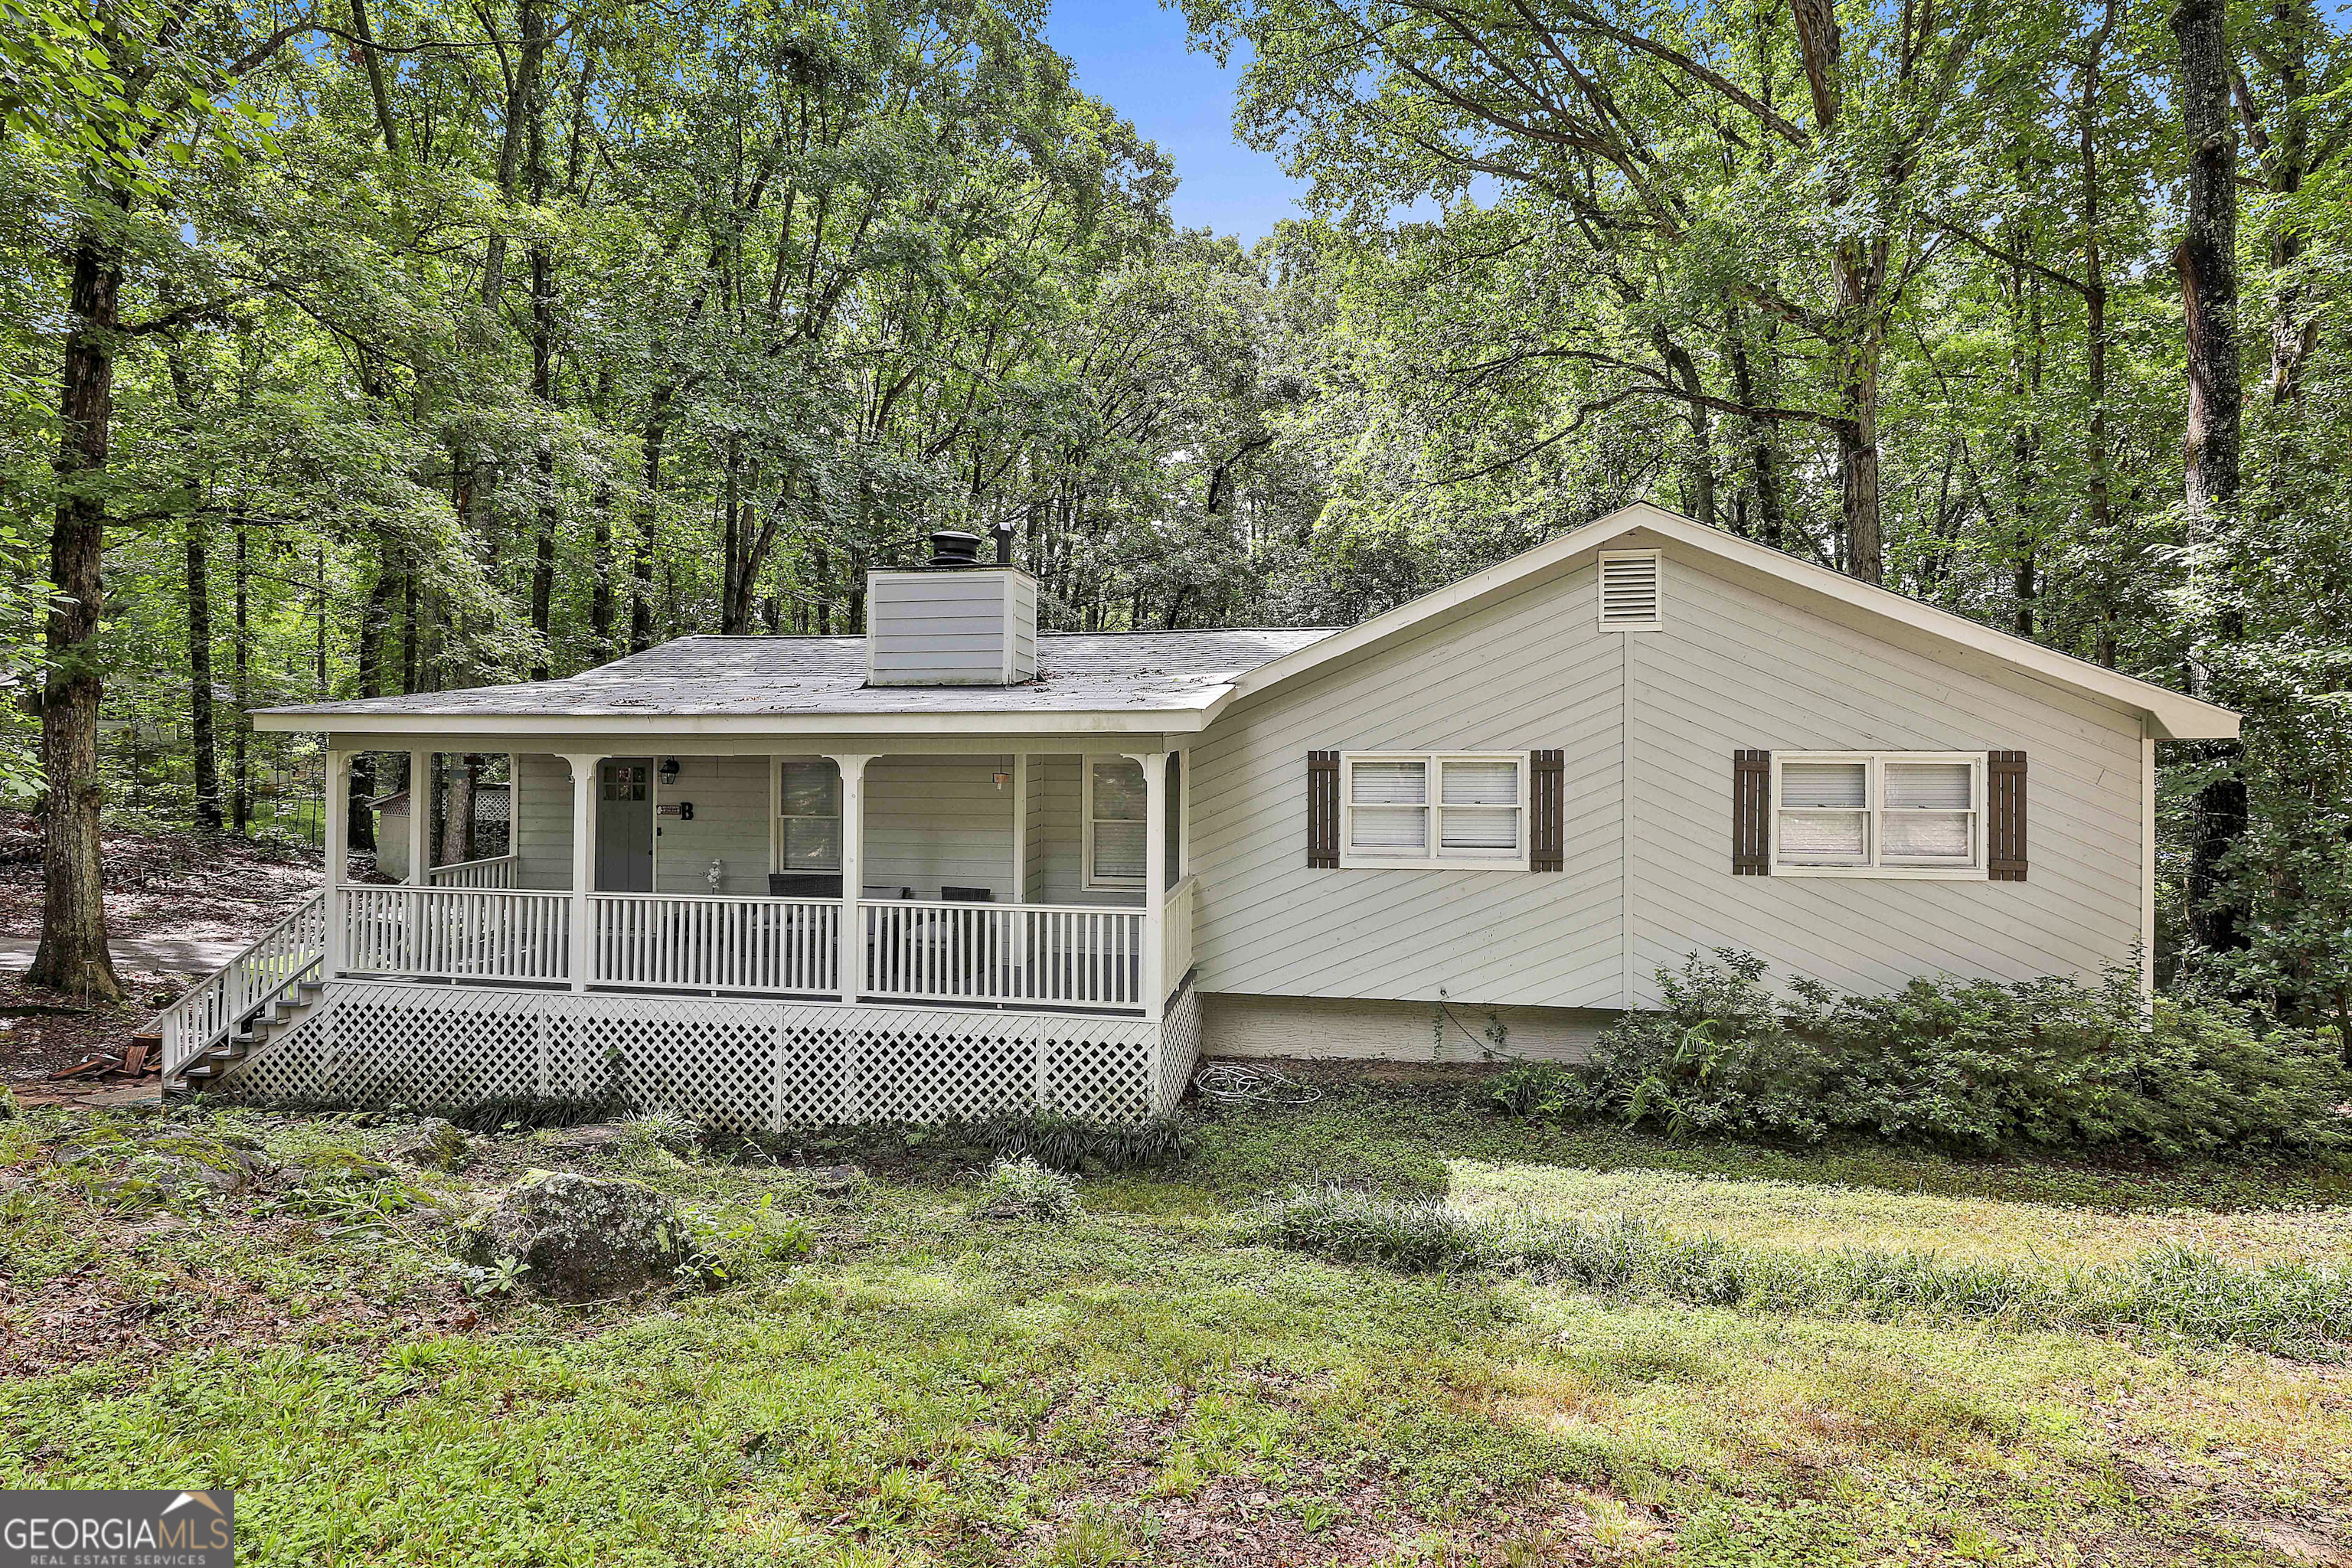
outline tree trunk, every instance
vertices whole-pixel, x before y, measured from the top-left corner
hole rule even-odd
[[[218,764],[214,694],[207,521],[193,500],[199,487],[191,479],[192,506],[182,521],[186,605],[185,639],[189,670],[189,706],[194,826],[200,833],[218,834],[224,826]],[[183,344],[173,342],[169,352],[169,367],[177,403],[184,414],[193,414],[194,398],[185,368]]]
[[[2242,390],[2236,280],[2236,142],[2230,107],[2231,64],[2222,0],[2182,0],[2168,19],[2181,52],[2179,99],[2189,160],[2185,233],[2172,258],[2183,294],[2189,387],[2184,487],[2192,542],[2212,547],[2205,554],[2224,560],[2240,487]],[[2245,946],[2235,901],[2224,894],[2224,861],[2247,827],[2246,782],[2235,772],[2242,749],[2230,743],[2214,748],[2211,756],[2224,769],[2200,789],[2196,805],[2188,890],[2192,933],[2205,949],[2222,952]],[[2235,641],[2245,630],[2234,594],[2225,582],[2214,596],[2221,606],[2212,630],[2218,641]],[[2209,668],[2201,658],[2191,662],[2192,687],[2200,697],[2211,692]]]
[[[1880,452],[1876,439],[1874,411],[1851,385],[1845,399],[1847,412],[1837,426],[1840,464],[1842,514],[1845,549],[1843,571],[1861,581],[1877,584],[1884,577],[1884,551],[1881,525]]]
[[[538,69],[545,44],[539,0],[518,0],[519,48],[516,68],[509,88],[496,180],[502,203],[512,202],[523,146],[522,139],[530,105],[535,97]],[[489,235],[480,299],[495,309],[503,290],[508,239],[501,227]]]
[[[630,653],[645,652],[653,643],[654,553],[661,469],[670,409],[677,388],[667,382],[654,390],[642,440],[642,476],[644,498],[640,505],[632,552],[632,583]]]
[[[193,751],[191,764],[195,771],[195,831],[221,831],[221,766],[212,727],[212,574],[205,548],[205,516],[192,508],[180,526],[188,562],[188,743]]]
[[[2231,59],[2222,0],[2182,0],[2169,19],[2181,51],[2180,104],[2189,158],[2185,233],[2172,258],[2184,297],[2189,384],[2185,489],[2193,525],[2206,532],[2226,527],[2240,488],[2242,391],[2236,267],[2236,141],[2230,106]]]
[[[2019,413],[2011,437],[2012,487],[2015,533],[2012,544],[2013,629],[2018,637],[2030,639],[2035,636],[2039,579],[2037,546],[2037,495],[2042,436],[2039,421],[2042,390],[2043,322],[2039,294],[2039,278],[2021,259],[2032,237],[2018,225],[2010,239],[2019,259],[2011,264],[2009,281],[2013,386]],[[2030,178],[2030,169],[2020,166],[2021,186]]]
[[[411,694],[424,689],[420,592],[414,569],[403,573],[402,661],[403,691]]]
[[[384,665],[398,575],[388,563],[389,544],[379,537],[376,575],[362,608],[355,659],[359,696],[362,699],[386,695]],[[362,752],[352,763],[351,807],[346,817],[351,844],[374,851],[373,816],[363,805],[380,788],[372,753]]]
[[[1774,426],[1768,419],[1749,418],[1747,430],[1751,477],[1759,515],[1752,533],[1759,542],[1777,549],[1786,547],[1788,515]],[[1758,387],[1753,363],[1735,316],[1726,312],[1726,339],[1738,401],[1745,407],[1758,406]]]
[[[613,486],[608,468],[601,470],[592,502],[593,529],[590,601],[591,665],[601,666],[614,658],[615,605],[614,574]],[[599,373],[595,408],[601,424],[607,414],[613,389],[610,370]]]
[[[2117,0],[2105,0],[2101,25],[2087,42],[2082,73],[2078,148],[2081,183],[2085,355],[2087,491],[2085,513],[2089,537],[2105,564],[2099,575],[2099,620],[2093,657],[2104,668],[2114,668],[2117,659],[2117,583],[2124,566],[2111,555],[2112,463],[2107,428],[2107,287],[2105,276],[2097,129],[2104,79],[2104,53],[2116,24]]]
[[[44,902],[42,936],[26,981],[32,984],[115,1002],[125,994],[111,964],[102,899],[98,727],[102,685],[97,640],[101,618],[105,510],[95,489],[110,456],[114,349],[121,267],[119,256],[95,234],[84,232],[75,248],[59,407],[62,434],[55,468],[62,488],[50,542],[50,581],[55,593],[45,625],[46,669],[42,702]]]
[[[537,442],[536,461],[540,489],[537,504],[530,612],[539,650],[532,670],[533,679],[546,680],[551,673],[551,611],[557,514],[554,500],[552,431],[543,429]],[[552,360],[555,324],[554,270],[551,250],[544,237],[534,237],[529,250],[531,287],[532,394],[541,407],[542,420],[551,421],[555,404]],[[542,106],[536,87],[537,72],[534,31],[538,25],[536,7],[525,0],[524,45],[534,63],[525,100],[532,197],[535,203],[545,202],[547,177]]]
[[[2272,8],[2273,37],[2263,58],[2276,71],[2277,123],[2262,153],[2266,182],[2273,194],[2286,199],[2271,205],[2275,216],[2268,238],[2268,261],[2274,280],[2271,300],[2269,392],[2273,406],[2299,410],[2303,399],[2303,367],[2317,345],[2317,317],[2305,310],[2300,268],[2306,245],[2305,226],[2291,215],[2311,164],[2310,120],[2303,102],[2311,93],[2309,49],[2315,37],[2325,35],[2309,0],[2277,0]],[[2291,434],[2282,444],[2288,467],[2298,455]]]
[[[372,101],[385,152],[397,156],[399,148],[379,53],[373,37],[364,0],[350,0],[350,12],[353,35],[358,41],[370,87]]]
[[[443,865],[459,864],[473,858],[473,805],[482,761],[478,754],[465,754],[456,768],[450,769],[444,793],[440,853],[436,863]],[[420,810],[418,799],[412,788],[410,810]],[[429,799],[422,808],[430,809]]]
[[[247,520],[241,515],[235,519],[233,536],[234,621],[233,693],[236,708],[232,727],[232,819],[236,833],[245,835],[250,827],[252,799],[249,747],[249,714],[253,704],[250,675],[249,575]],[[361,841],[362,847],[372,847],[372,835]]]

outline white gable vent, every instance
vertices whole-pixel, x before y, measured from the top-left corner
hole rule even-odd
[[[1602,629],[1626,631],[1656,630],[1662,627],[1661,556],[1657,551],[1602,552],[1599,562],[1599,625]]]

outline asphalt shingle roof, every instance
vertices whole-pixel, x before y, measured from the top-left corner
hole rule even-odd
[[[1239,675],[1333,635],[1329,629],[1253,629],[1048,635],[1039,637],[1039,679],[1016,687],[866,687],[864,637],[697,636],[682,638],[564,679],[288,707],[268,710],[291,716],[530,717],[867,715],[1190,710],[1207,706]]]

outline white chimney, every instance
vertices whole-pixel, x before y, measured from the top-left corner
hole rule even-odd
[[[978,535],[943,530],[931,535],[932,564],[923,569],[869,572],[867,578],[867,683],[872,686],[1012,685],[1033,679],[1036,667],[1036,583],[1009,562],[1010,533],[999,533],[998,563],[985,566],[977,561]]]

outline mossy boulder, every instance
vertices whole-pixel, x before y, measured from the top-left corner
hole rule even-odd
[[[401,1131],[384,1150],[388,1159],[415,1168],[446,1172],[458,1171],[470,1162],[475,1151],[474,1141],[467,1133],[443,1118],[431,1118]]]
[[[635,1183],[569,1172],[532,1171],[472,1223],[467,1249],[484,1265],[496,1266],[510,1260],[520,1268],[520,1283],[556,1300],[587,1301],[619,1296],[675,1278],[688,1267],[690,1252],[685,1219],[668,1197]]]

